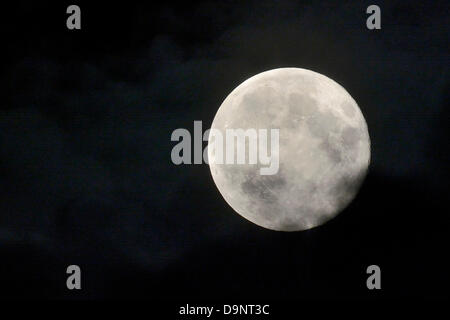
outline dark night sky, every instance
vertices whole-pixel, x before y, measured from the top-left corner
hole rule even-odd
[[[82,31],[66,30],[66,7],[73,2],[54,3],[15,1],[12,7],[2,5],[1,36],[3,58],[0,76],[0,268],[1,274],[0,297],[12,298],[203,298],[370,298],[445,297],[449,286],[448,240],[449,86],[449,1],[221,1],[217,2],[145,4],[77,1],[82,11]],[[207,165],[175,166],[170,160],[172,130],[181,127],[193,130],[193,120],[201,120],[208,127],[223,99],[243,80],[268,69],[287,66],[306,68],[326,75],[344,86],[357,102],[367,121],[372,144],[371,169],[356,200],[339,216],[323,226],[304,232],[282,233],[265,230],[241,218],[225,202],[214,185]],[[377,263],[382,269],[382,291],[374,292],[366,290],[366,266]],[[71,264],[81,265],[83,290],[76,292],[66,290],[66,267]],[[370,31],[365,27],[367,6],[374,3],[382,8],[382,30]]]

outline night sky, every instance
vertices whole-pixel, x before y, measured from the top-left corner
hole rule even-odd
[[[188,299],[326,299],[441,298],[448,296],[450,266],[448,262],[449,202],[449,33],[449,1],[263,1],[171,2],[136,4],[129,2],[75,2],[15,1],[13,5],[2,5],[1,31],[0,122],[0,298],[102,299],[107,298]],[[207,165],[173,165],[169,154],[176,143],[169,140],[173,130],[184,127],[193,133],[193,120],[202,120],[206,130],[223,100],[241,82],[257,73],[279,67],[301,67],[321,73],[340,83],[357,102],[367,121],[371,142],[371,162],[367,178],[353,203],[332,221],[308,231],[288,233],[267,230],[246,221],[227,205],[215,186]],[[66,268],[73,263],[82,269],[82,291],[69,291],[66,287]],[[367,30],[365,10],[371,3],[381,6],[382,30]],[[71,4],[80,5],[82,30],[66,29],[66,7]],[[368,291],[366,268],[372,264],[380,265],[382,290]]]

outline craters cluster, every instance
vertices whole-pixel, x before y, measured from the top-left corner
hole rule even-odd
[[[296,93],[289,94],[288,104],[289,108],[289,116],[296,118],[305,118],[313,115],[318,112],[317,101],[313,98],[308,95]]]
[[[354,117],[356,113],[355,106],[350,101],[346,101],[341,104],[341,107],[345,115],[351,118],[353,118]]]
[[[265,202],[273,202],[277,200],[276,191],[282,189],[286,184],[286,180],[281,173],[274,175],[262,175],[264,176],[251,175],[247,176],[244,182],[242,182],[241,187],[242,191],[246,194],[251,198],[257,197],[256,198]]]
[[[331,133],[335,133],[339,131],[339,119],[330,111],[325,112],[320,112],[316,113],[313,117],[308,118],[306,122],[309,130],[313,135],[319,138],[325,138]]]
[[[343,129],[342,134],[342,141],[345,148],[351,148],[355,147],[358,142],[361,138],[361,133],[359,129],[352,127],[348,126]]]

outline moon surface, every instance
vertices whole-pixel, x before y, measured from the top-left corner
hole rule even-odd
[[[279,129],[279,171],[273,175],[261,175],[259,170],[264,164],[218,164],[213,161],[214,155],[208,148],[209,165],[214,182],[226,202],[241,216],[262,227],[279,231],[297,231],[309,229],[321,225],[338,214],[354,199],[367,172],[370,160],[370,140],[367,125],[363,115],[356,102],[344,88],[330,78],[309,70],[298,68],[279,68],[257,74],[245,81],[233,90],[222,103],[215,116],[211,128],[223,132],[227,129]]]

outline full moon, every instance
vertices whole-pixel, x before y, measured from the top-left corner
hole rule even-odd
[[[370,160],[370,141],[367,125],[363,115],[356,102],[344,88],[330,78],[309,70],[298,68],[279,68],[257,74],[242,83],[229,94],[218,110],[211,127],[223,132],[227,129],[279,129],[279,171],[272,175],[260,175],[261,164],[218,164],[211,160],[215,156],[208,148],[209,165],[214,182],[226,202],[240,215],[250,221],[264,228],[280,231],[296,231],[305,230],[321,225],[338,214],[354,199],[367,172]]]

